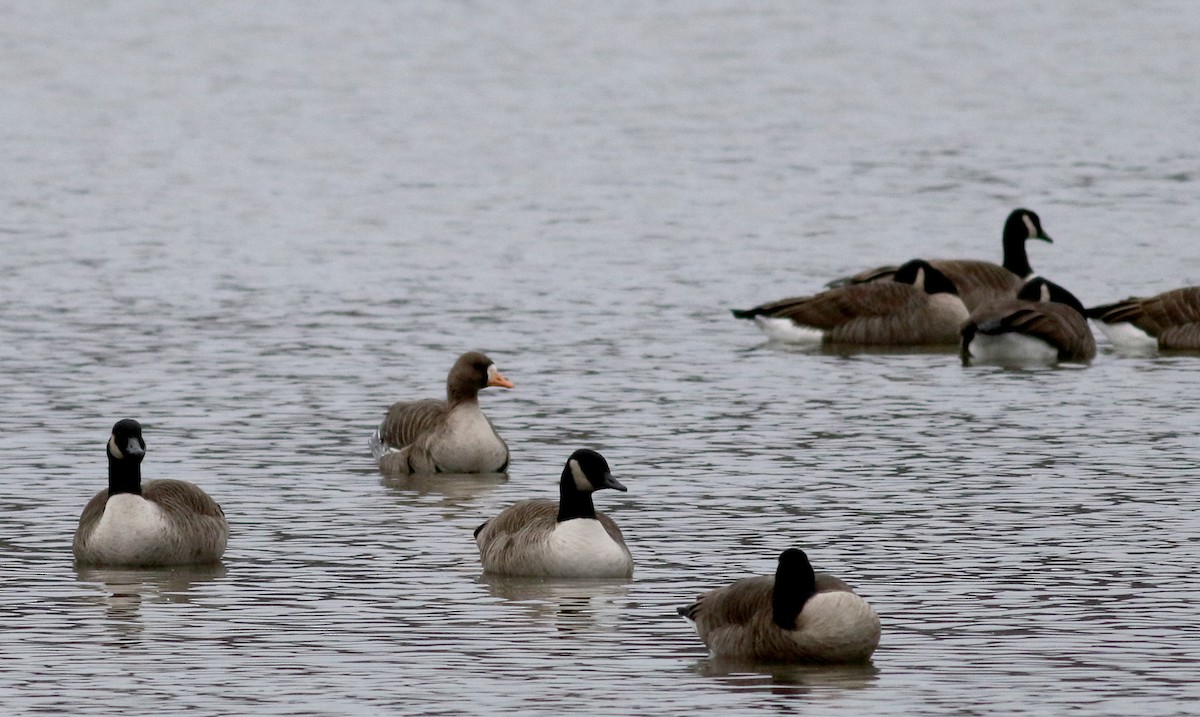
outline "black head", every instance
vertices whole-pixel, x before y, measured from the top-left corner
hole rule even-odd
[[[575,450],[568,460],[564,469],[562,479],[564,483],[568,483],[576,491],[582,493],[591,493],[597,490],[609,488],[625,492],[627,488],[613,477],[606,461],[598,452],[587,449]]]
[[[1005,241],[1023,242],[1031,239],[1035,239],[1053,243],[1052,239],[1043,230],[1040,219],[1036,213],[1030,210],[1022,208],[1017,208],[1012,211],[1006,221],[1004,232]]]
[[[130,419],[124,419],[114,425],[107,447],[107,452],[110,460],[136,464],[140,464],[145,454],[145,445],[142,435],[142,428],[136,420]]]
[[[798,616],[807,600],[816,593],[816,582],[815,573],[805,553],[798,549],[787,549],[779,557],[779,564],[776,572],[772,598],[773,608],[773,621],[781,628],[787,630],[795,629]]]
[[[1070,292],[1061,286],[1040,277],[1035,277],[1024,284],[1017,295],[1017,299],[1036,302],[1055,302],[1065,304],[1077,310],[1080,314],[1084,314],[1086,310],[1080,301]]]
[[[895,272],[894,281],[909,284],[930,294],[944,293],[957,294],[957,289],[953,283],[948,277],[925,260],[915,259],[900,266]]]

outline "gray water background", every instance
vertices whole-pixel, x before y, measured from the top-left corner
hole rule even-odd
[[[775,347],[726,309],[810,291],[851,270],[914,256],[999,258],[1000,225],[1015,205],[1036,209],[1056,243],[1029,247],[1033,266],[1091,304],[1200,282],[1196,198],[1200,169],[1200,6],[1182,2],[735,2],[660,3],[0,2],[0,394],[0,558],[0,702],[7,713],[392,714],[1195,714],[1200,693],[1200,614],[1196,413],[1200,358],[1116,355],[1106,343],[1092,367],[1032,371],[962,368],[952,352],[846,355]],[[776,554],[793,545],[857,588],[880,612],[884,637],[870,669],[745,666],[714,662],[674,609],[705,589],[773,569]],[[104,485],[103,445],[113,421],[128,415],[146,426],[145,476],[194,480],[222,503],[234,532],[222,567],[198,571],[75,570],[69,541],[85,500]],[[564,459],[584,445],[602,451],[630,492],[596,497],[623,528],[638,565],[630,583],[482,582],[471,530],[514,500],[551,496]],[[486,349],[518,388],[486,391],[481,401],[514,452],[509,477],[395,480],[378,474],[365,441],[390,401],[439,396],[452,359],[467,348]]]

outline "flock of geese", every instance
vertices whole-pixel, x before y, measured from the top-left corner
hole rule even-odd
[[[782,342],[853,346],[959,346],[963,364],[992,363],[1017,366],[1092,361],[1096,355],[1096,342],[1087,320],[1092,319],[1118,349],[1200,350],[1200,286],[1184,287],[1146,298],[1133,297],[1110,304],[1087,308],[1068,290],[1035,274],[1027,258],[1027,240],[1051,241],[1035,212],[1020,207],[1009,214],[1002,233],[1003,264],[976,260],[912,260],[900,266],[882,266],[831,282],[828,289],[812,295],[788,298],[733,312],[736,318],[753,320],[770,339]]]
[[[834,282],[824,292],[733,311],[736,318],[751,319],[773,340],[880,346],[959,345],[963,363],[1090,362],[1097,348],[1086,319],[1093,319],[1116,346],[1200,349],[1200,287],[1190,287],[1087,309],[1064,288],[1033,274],[1024,245],[1029,240],[1051,241],[1035,212],[1018,208],[1009,215],[1003,233],[1003,264],[966,260],[913,260],[899,266],[878,267]],[[815,572],[805,552],[791,548],[780,555],[775,575],[744,579],[706,593],[680,610],[716,657],[765,661],[849,663],[868,661],[880,641],[880,622],[872,607],[840,579]],[[93,566],[164,566],[212,563],[222,559],[230,533],[222,508],[198,486],[181,480],[140,480],[145,444],[139,422],[127,418],[115,424],[107,444],[109,486],[95,495],[82,512],[72,547],[78,564]],[[635,565],[617,523],[594,507],[593,494],[604,489],[626,491],[601,454],[583,448],[569,455],[559,479],[559,500],[527,500],[512,505],[478,527],[474,534],[485,574],[547,578],[631,578]],[[381,471],[392,474],[491,473],[507,471],[510,450],[479,406],[478,393],[487,387],[514,388],[488,356],[472,350],[459,357],[447,375],[446,398],[394,403],[369,441]]]
[[[742,660],[836,663],[867,662],[880,641],[880,621],[871,606],[840,579],[815,572],[804,551],[789,548],[780,555],[775,575],[745,579],[706,593],[677,612],[690,621],[714,655]],[[73,542],[76,564],[92,566],[154,567],[218,562],[224,554],[230,532],[222,508],[197,485],[180,480],[140,480],[145,444],[139,422],[127,418],[115,424],[107,444],[109,483],[85,506]],[[599,452],[582,448],[570,454],[559,478],[559,500],[528,500],[515,503],[478,527],[474,533],[484,574],[541,578],[632,578],[634,562],[616,521],[594,507],[593,494],[604,489],[627,491]],[[447,375],[446,398],[394,403],[370,439],[371,452],[384,472],[395,474],[469,473],[503,472],[509,465],[509,449],[481,409],[477,394],[487,387],[514,388],[485,354],[472,351],[459,356]]]

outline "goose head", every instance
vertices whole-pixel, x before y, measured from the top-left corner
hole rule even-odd
[[[109,496],[124,493],[141,494],[140,465],[145,455],[145,445],[140,424],[134,419],[125,419],[115,423],[107,445],[109,488]]]
[[[1024,284],[1017,295],[1017,299],[1036,302],[1055,302],[1065,304],[1076,310],[1081,314],[1085,314],[1086,310],[1080,301],[1070,292],[1063,287],[1040,277],[1035,277]]]
[[[1012,210],[1006,221],[1003,233],[1003,266],[1022,278],[1026,278],[1033,274],[1026,251],[1025,244],[1027,240],[1038,240],[1053,243],[1052,239],[1043,229],[1038,215],[1033,211],[1022,208]]]
[[[909,284],[930,294],[946,293],[957,295],[958,291],[954,284],[945,274],[938,270],[927,261],[918,259],[914,259],[900,266],[895,272],[894,281]]]
[[[562,522],[576,518],[595,518],[595,511],[591,495],[596,491],[604,489],[612,489],[624,492],[628,489],[612,476],[607,462],[598,452],[586,449],[575,450],[565,464],[560,480],[560,496],[558,522]]]
[[[124,419],[114,425],[107,447],[107,452],[110,462],[116,461],[135,465],[140,464],[145,455],[145,443],[142,436],[142,428],[136,420],[130,419]]]
[[[477,351],[471,351],[461,355],[452,367],[447,378],[447,392],[449,403],[475,398],[480,390],[492,386],[510,389],[514,388],[514,384],[502,375],[492,360],[486,355]]]
[[[815,573],[805,553],[801,549],[787,549],[780,555],[772,594],[773,622],[784,630],[796,630],[798,616],[809,598],[816,593],[816,580]]]

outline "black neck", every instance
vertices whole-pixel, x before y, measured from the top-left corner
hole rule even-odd
[[[1022,220],[1018,219],[1006,226],[1003,238],[1003,266],[1021,278],[1026,279],[1033,274],[1033,270],[1029,263],[1026,248],[1026,243],[1029,237],[1028,229]]]
[[[575,479],[569,465],[563,471],[560,481],[560,501],[557,521],[561,522],[578,518],[595,518],[596,514],[591,492],[580,491],[575,484]]]
[[[807,570],[785,570],[781,564],[776,574],[772,597],[773,621],[781,628],[787,630],[795,630],[798,616],[804,605],[816,592],[815,577],[811,567],[806,565]]]
[[[140,474],[140,462],[126,459],[118,460],[110,454],[108,460],[109,495],[111,496],[123,493],[128,493],[138,495],[142,494]]]

